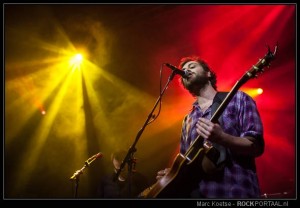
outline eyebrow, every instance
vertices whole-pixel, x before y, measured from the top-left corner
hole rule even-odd
[[[192,62],[188,64],[188,68],[191,64],[197,64],[199,62],[193,61],[189,61]],[[182,68],[182,70],[185,70],[185,68]]]

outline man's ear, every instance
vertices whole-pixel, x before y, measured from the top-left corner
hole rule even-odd
[[[210,70],[209,72],[208,70],[207,75],[208,77],[212,77],[211,74]]]

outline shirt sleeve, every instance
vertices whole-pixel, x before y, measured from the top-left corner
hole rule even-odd
[[[240,103],[240,112],[239,116],[240,118],[240,126],[241,128],[240,137],[244,137],[249,136],[253,137],[257,139],[262,139],[263,137],[263,126],[261,118],[257,107],[255,102],[252,97],[243,92],[239,92],[238,95],[241,96]]]

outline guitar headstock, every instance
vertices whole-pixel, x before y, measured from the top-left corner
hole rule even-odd
[[[254,65],[253,66],[246,74],[247,74],[248,78],[252,78],[257,77],[257,74],[263,72],[265,67],[269,67],[272,60],[274,60],[276,53],[277,53],[278,43],[277,43],[275,47],[274,52],[271,52],[270,48],[268,45],[268,50],[267,54]]]

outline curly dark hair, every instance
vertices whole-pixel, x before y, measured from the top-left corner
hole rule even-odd
[[[179,67],[181,70],[184,65],[185,64],[190,61],[195,61],[199,63],[203,68],[205,71],[210,72],[211,72],[211,76],[209,80],[211,83],[212,87],[216,90],[217,90],[217,78],[216,74],[204,60],[197,56],[187,56],[189,57],[184,57],[180,60]],[[182,85],[184,86],[183,84],[182,77],[180,79]]]

